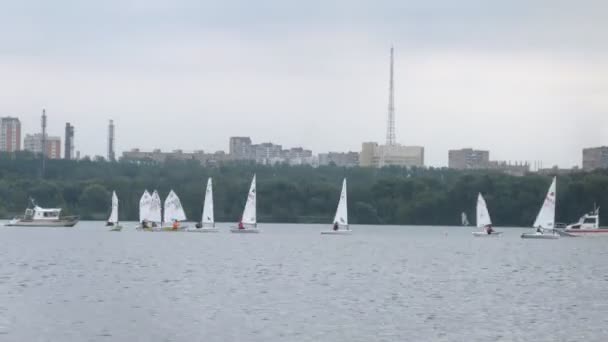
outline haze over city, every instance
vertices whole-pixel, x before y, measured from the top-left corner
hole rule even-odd
[[[108,119],[113,119],[117,127],[117,150],[142,149],[227,150],[229,136],[251,136],[256,142],[271,141],[288,147],[301,146],[318,152],[360,150],[362,141],[385,141],[388,92],[389,48],[395,46],[395,94],[397,143],[425,146],[425,165],[447,166],[447,150],[468,147],[490,150],[493,160],[542,160],[545,166],[556,164],[565,167],[581,164],[581,148],[608,144],[608,49],[606,45],[608,4],[604,1],[510,1],[504,3],[468,0],[448,3],[443,1],[256,1],[108,1],[92,3],[66,1],[24,1],[4,3],[0,12],[0,116],[19,116],[25,133],[39,132],[41,108],[47,108],[49,134],[62,136],[65,121],[76,126],[76,149],[87,155],[105,155]]]

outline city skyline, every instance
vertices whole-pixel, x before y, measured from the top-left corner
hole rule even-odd
[[[608,68],[607,49],[603,41],[608,25],[602,17],[607,5],[599,0],[553,6],[549,1],[483,4],[470,0],[453,3],[380,1],[372,6],[357,2],[334,1],[294,5],[270,0],[266,5],[276,8],[272,17],[259,6],[242,0],[227,4],[185,1],[152,3],[109,1],[97,4],[29,1],[9,4],[0,15],[0,94],[0,116],[20,117],[23,134],[39,132],[40,109],[46,108],[49,117],[48,134],[61,136],[66,121],[76,125],[76,148],[84,155],[106,155],[108,119],[114,119],[117,132],[116,154],[138,147],[142,149],[227,151],[228,136],[247,136],[288,146],[300,146],[318,152],[360,150],[362,141],[385,141],[389,47],[395,45],[395,97],[397,138],[400,144],[425,146],[425,165],[448,166],[447,150],[469,147],[490,150],[497,160],[542,160],[544,167],[581,165],[581,150],[586,147],[608,145]]]

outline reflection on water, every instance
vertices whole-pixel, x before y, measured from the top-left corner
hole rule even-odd
[[[223,232],[216,234],[179,233],[107,232],[102,223],[82,222],[74,229],[0,228],[0,341],[431,341],[604,341],[608,333],[608,238],[578,238],[554,240],[520,240],[521,229],[505,229],[505,235],[496,239],[475,239],[467,228],[384,227],[354,227],[353,236],[321,236],[318,231],[328,227],[309,225],[261,225],[263,234],[229,234],[225,225]]]

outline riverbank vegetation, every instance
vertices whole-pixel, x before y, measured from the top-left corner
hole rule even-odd
[[[22,152],[14,154],[0,154],[0,217],[6,218],[22,214],[31,196],[43,207],[63,207],[66,213],[79,215],[84,219],[105,219],[109,212],[111,192],[115,189],[120,200],[120,220],[137,220],[139,199],[145,189],[152,190],[157,189],[163,199],[172,188],[179,195],[189,220],[200,220],[204,189],[208,177],[213,177],[216,220],[234,222],[240,217],[252,174],[257,173],[258,207],[258,222],[331,222],[337,203],[342,179],[347,176],[349,213],[351,224],[364,224],[460,225],[460,212],[466,212],[470,220],[474,221],[477,192],[483,193],[495,224],[501,226],[531,226],[551,181],[551,176],[532,174],[522,177],[515,177],[487,171],[460,171],[443,168],[408,169],[393,167],[379,169],[359,168],[292,166],[283,165],[267,166],[248,163],[236,163],[207,168],[194,161],[171,161],[161,164],[154,163],[110,162],[102,160],[47,160],[45,178],[41,177],[40,158],[30,153]],[[608,169],[592,172],[581,172],[557,177],[557,222],[571,222],[593,208],[594,203],[604,208],[601,219],[608,220],[608,204]]]

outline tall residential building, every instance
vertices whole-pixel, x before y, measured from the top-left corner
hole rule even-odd
[[[64,159],[69,160],[74,159],[74,127],[70,123],[66,123],[65,129],[64,146]]]
[[[42,153],[43,139],[43,133],[37,133],[35,134],[26,134],[24,141],[24,149],[32,152],[37,154]],[[46,158],[51,159],[61,159],[61,137],[46,136]]]
[[[488,168],[490,162],[489,157],[489,151],[481,150],[475,150],[471,148],[466,148],[458,150],[449,150],[448,155],[448,168],[459,169],[463,170],[466,169],[481,169]]]
[[[252,153],[254,158],[257,163],[266,164],[273,164],[282,158],[282,154],[283,150],[281,145],[277,145],[269,142],[259,144],[251,145]]]
[[[9,117],[4,117],[0,119],[0,151],[13,152],[21,150],[21,126],[19,118]]]
[[[240,159],[254,159],[254,155],[253,155],[251,147],[252,147],[252,142],[250,137],[230,137],[229,144],[229,153],[232,158],[237,160]]]
[[[597,169],[603,169],[608,168],[608,146],[600,146],[602,147],[587,148],[583,149],[582,154],[582,162],[583,170],[587,171]]]
[[[115,153],[115,129],[114,125],[113,120],[109,120],[108,135],[108,152],[107,157],[108,161],[114,161],[116,160]]]

